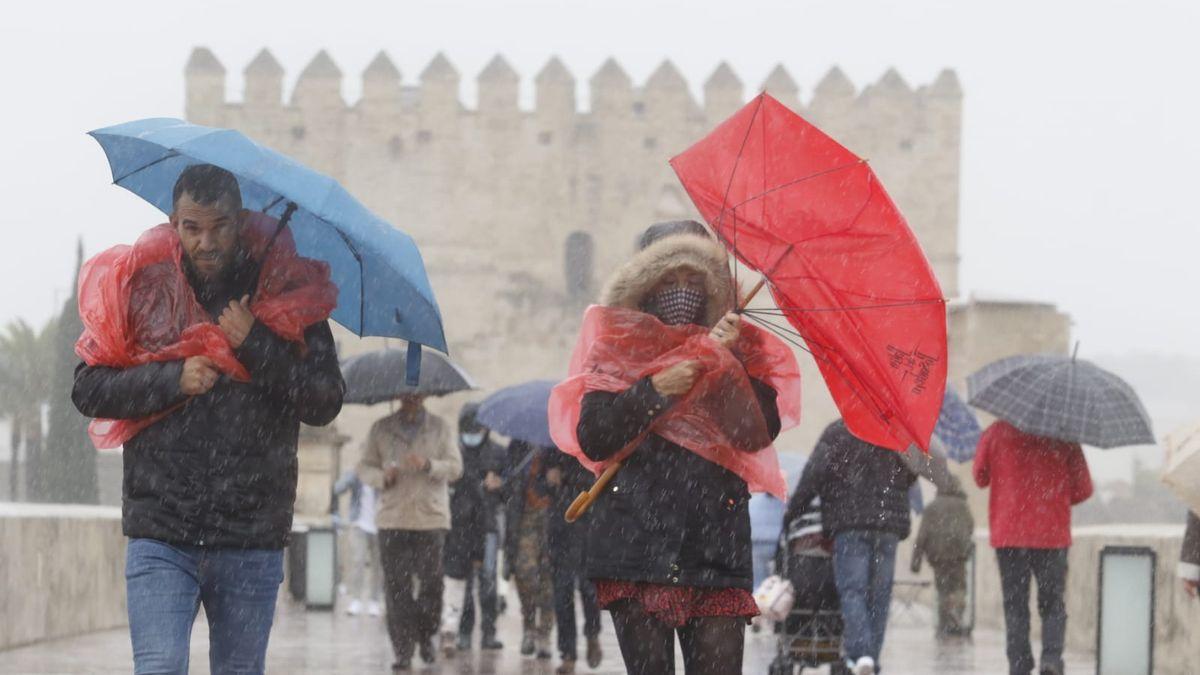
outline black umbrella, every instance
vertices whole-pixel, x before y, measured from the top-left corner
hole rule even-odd
[[[440,396],[478,388],[469,374],[443,354],[432,350],[423,350],[419,380],[416,386],[406,385],[407,350],[386,349],[354,356],[343,362],[342,369],[347,389],[344,401],[348,403],[372,404],[395,399],[408,395]]]

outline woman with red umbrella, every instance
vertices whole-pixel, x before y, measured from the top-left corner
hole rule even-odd
[[[595,581],[601,605],[610,611],[628,673],[651,675],[674,672],[674,639],[678,633],[688,674],[741,672],[745,624],[758,612],[752,596],[751,540],[748,508],[749,488],[782,482],[773,450],[761,453],[782,426],[770,374],[796,371],[790,352],[764,369],[755,330],[743,330],[735,308],[735,293],[724,248],[698,222],[682,221],[655,225],[642,236],[639,252],[609,282],[599,307],[590,309],[579,344],[588,354],[571,371],[584,373],[560,385],[555,394],[560,401],[575,396],[579,419],[574,434],[555,434],[560,445],[593,469],[624,456],[623,467],[591,509],[587,575]]]

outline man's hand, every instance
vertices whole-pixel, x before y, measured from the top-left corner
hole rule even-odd
[[[556,488],[562,486],[562,470],[558,467],[551,467],[546,472],[546,480],[549,485]]]
[[[180,382],[180,389],[185,395],[194,396],[205,394],[212,389],[221,374],[213,361],[206,356],[194,356],[187,358],[184,362]]]
[[[218,320],[218,324],[234,349],[239,348],[246,338],[254,324],[255,319],[249,308],[249,296],[245,295],[238,301],[231,301]]]
[[[662,396],[679,396],[687,393],[693,386],[700,373],[700,365],[698,361],[688,360],[671,366],[651,376],[651,382],[655,390]]]
[[[426,457],[419,455],[410,453],[401,457],[401,466],[405,471],[414,473],[427,471],[431,461]]]
[[[494,471],[488,471],[483,482],[483,486],[487,491],[492,492],[500,490],[503,486],[503,481]]]
[[[1200,580],[1183,579],[1182,582],[1186,593],[1192,598],[1197,598],[1198,594],[1198,589],[1200,589]]]
[[[400,474],[400,466],[394,463],[389,463],[384,470],[384,487],[385,489],[389,488],[397,482]]]
[[[726,348],[731,348],[736,342],[740,334],[741,320],[740,315],[735,312],[728,312],[711,330],[708,336]]]

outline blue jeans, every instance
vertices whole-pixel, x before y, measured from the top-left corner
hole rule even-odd
[[[856,530],[841,532],[835,536],[833,563],[844,626],[843,651],[848,660],[855,661],[864,656],[869,656],[879,663],[891,600],[896,551],[899,539],[895,535],[878,531]]]
[[[209,659],[212,674],[263,673],[267,645],[279,587],[283,579],[283,550],[257,550],[223,549],[169,544],[151,539],[132,539],[128,542],[126,566],[127,600],[135,674],[187,674],[189,666],[190,635],[199,607],[203,604],[209,625],[210,638]]]

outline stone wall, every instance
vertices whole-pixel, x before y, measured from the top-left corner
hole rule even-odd
[[[0,503],[0,650],[44,640],[59,638],[126,625],[124,566],[126,541],[121,532],[120,509],[110,507]]]

